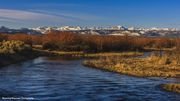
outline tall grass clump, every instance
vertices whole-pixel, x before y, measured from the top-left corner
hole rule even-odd
[[[20,41],[2,41],[4,42],[0,42],[0,54],[8,54],[23,53],[31,50],[31,47],[30,46],[25,44],[24,42]]]

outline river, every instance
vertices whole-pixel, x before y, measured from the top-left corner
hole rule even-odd
[[[40,57],[35,59],[20,63],[0,68],[0,97],[33,97],[35,101],[118,101],[176,101],[180,101],[180,95],[175,93],[165,91],[160,88],[158,84],[167,83],[179,82],[180,80],[173,78],[169,79],[161,78],[141,78],[123,75],[96,69],[85,67],[80,64],[84,59],[76,60],[72,60],[60,58]]]

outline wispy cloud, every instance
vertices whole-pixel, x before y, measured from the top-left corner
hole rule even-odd
[[[12,21],[16,20],[23,21],[47,21],[58,22],[62,22],[69,21],[72,19],[67,19],[62,17],[48,14],[40,13],[28,11],[18,10],[4,9],[0,9],[0,19],[1,19],[0,21]]]
[[[53,11],[41,10],[37,10],[31,9],[30,11],[39,13],[43,13],[51,15],[58,16],[68,19],[79,20],[77,21],[82,20],[82,21],[89,20],[96,20],[101,19],[103,18],[92,14],[82,13],[76,12],[62,11]]]
[[[45,21],[53,22],[62,23],[78,21],[82,20],[81,21],[93,19],[98,19],[99,17],[93,15],[87,14],[76,13],[68,12],[70,13],[66,12],[54,12],[39,10],[31,10],[27,11],[21,10],[3,9],[0,9],[0,21],[7,21],[11,22],[11,21],[15,22],[20,21],[35,21],[44,22],[42,21],[47,22]]]
[[[32,7],[32,6],[36,8],[51,8],[64,7],[68,7],[66,8],[73,7],[73,8],[76,7],[77,8],[88,7],[87,5],[76,4],[70,3],[43,3],[45,4],[39,3],[41,4],[35,4],[31,5],[31,9]]]
[[[0,9],[0,26],[7,25],[5,26],[18,27],[16,28],[23,27],[29,27],[46,26],[55,26],[72,25],[81,25],[86,26],[88,22],[90,23],[94,21],[97,21],[103,18],[98,16],[91,14],[80,12],[59,11],[53,10],[49,10],[31,9],[20,10],[14,9]]]

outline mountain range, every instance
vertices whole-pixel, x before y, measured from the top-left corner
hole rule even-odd
[[[14,34],[19,33],[36,34],[34,35],[46,34],[50,32],[57,31],[66,31],[79,34],[83,34],[100,35],[106,35],[123,36],[127,35],[130,36],[134,36],[153,37],[180,37],[180,30],[175,29],[171,28],[149,28],[151,29],[136,28],[132,27],[128,28],[121,26],[116,26],[104,28],[100,27],[84,27],[84,28],[76,26],[78,27],[75,27],[68,26],[60,27],[45,27],[29,28],[11,29],[3,26],[1,27],[0,28],[0,33]]]

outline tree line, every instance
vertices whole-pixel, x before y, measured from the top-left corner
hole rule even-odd
[[[146,47],[151,48],[155,48],[159,49],[164,48],[172,48],[178,46],[180,42],[179,40],[180,40],[179,38],[152,38],[140,37],[120,36],[99,35],[85,35],[77,34],[69,32],[50,32],[50,33],[43,35],[38,35],[18,34],[0,34],[0,41],[7,40],[15,40],[22,41],[27,44],[32,45],[43,45],[41,46],[45,49],[53,50],[70,51],[75,51],[94,52],[100,52],[119,51],[133,51],[142,50]]]

